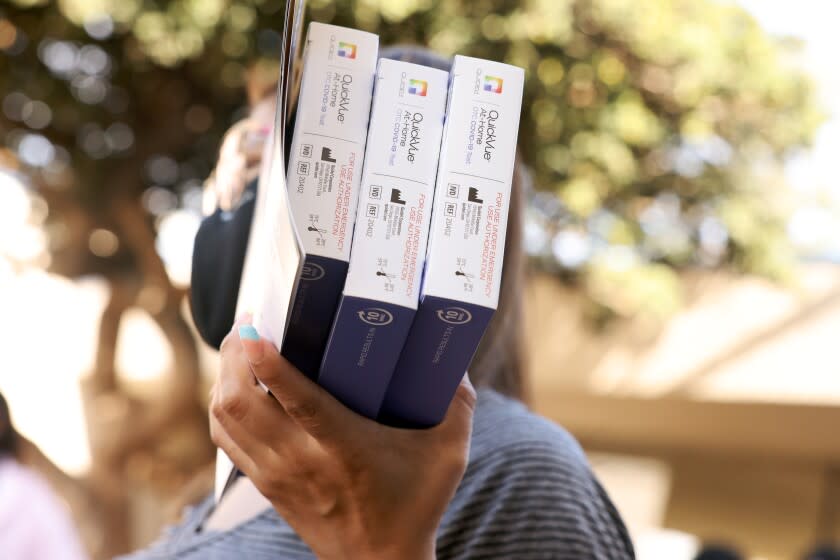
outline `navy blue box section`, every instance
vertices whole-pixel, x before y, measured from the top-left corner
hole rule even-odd
[[[442,421],[456,390],[469,366],[487,327],[494,313],[493,309],[449,299],[427,296],[422,300],[382,405],[378,419],[381,423],[408,428],[425,428],[435,426]]]
[[[291,315],[280,353],[301,371],[311,379],[316,380],[335,314],[347,274],[348,263],[341,260],[312,255],[306,255],[296,293],[291,308]]]
[[[371,419],[375,420],[416,311],[406,307],[358,297],[344,296],[341,301],[319,376],[318,383],[349,408]]]

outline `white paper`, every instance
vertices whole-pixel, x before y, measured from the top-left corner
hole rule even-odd
[[[295,277],[299,272],[302,260],[302,250],[289,209],[285,177],[285,138],[289,99],[293,97],[287,84],[295,73],[294,65],[299,61],[298,52],[305,0],[288,0],[283,35],[284,50],[281,54],[281,73],[278,85],[278,98],[273,137],[264,156],[248,247],[246,254],[237,306],[237,315],[245,311],[254,312],[254,323],[261,332],[279,345],[285,329],[289,304],[295,285]],[[218,450],[214,491],[217,504],[234,478],[235,466],[222,450]],[[265,314],[264,309],[272,309],[271,313]]]

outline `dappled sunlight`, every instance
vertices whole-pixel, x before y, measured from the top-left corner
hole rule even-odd
[[[39,270],[32,270],[4,277],[0,268],[0,306],[6,319],[0,325],[0,340],[15,342],[3,345],[4,358],[0,374],[0,389],[8,398],[17,425],[22,433],[39,445],[48,457],[70,474],[83,474],[90,465],[84,410],[82,406],[80,384],[92,369],[97,346],[99,318],[109,296],[104,282],[91,278],[74,282]],[[121,379],[139,396],[159,395],[163,387],[162,380],[172,371],[173,361],[172,352],[161,331],[145,311],[135,307],[123,316],[117,348],[116,365]]]
[[[610,350],[589,378],[592,389],[599,392],[657,397],[677,392],[697,399],[751,401],[840,403],[840,377],[835,374],[836,349],[833,343],[840,311],[836,294],[840,286],[840,275],[833,266],[811,266],[802,271],[804,281],[799,292],[782,289],[759,279],[720,276],[703,280],[702,292],[669,322],[651,349],[639,355],[619,346]]]
[[[22,433],[36,442],[55,463],[69,472],[79,474],[88,469],[90,459],[79,382],[82,376],[91,369],[96,348],[98,319],[107,295],[104,285],[96,281],[76,283],[35,269],[13,277],[5,282],[0,290],[0,305],[4,319],[0,325],[0,340],[15,342],[4,345],[4,358],[0,374],[0,389],[7,397],[16,423]]]
[[[115,362],[117,370],[124,381],[138,385],[160,384],[160,379],[171,371],[174,364],[172,352],[160,329],[146,312],[138,308],[131,308],[123,316],[117,344],[117,353]]]

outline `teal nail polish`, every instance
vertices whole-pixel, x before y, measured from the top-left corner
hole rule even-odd
[[[261,339],[256,329],[251,325],[243,325],[239,327],[239,335],[241,339],[248,340],[257,341]]]

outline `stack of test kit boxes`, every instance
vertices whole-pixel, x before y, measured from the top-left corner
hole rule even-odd
[[[241,304],[255,311],[254,323],[294,366],[356,412],[389,425],[424,429],[441,422],[498,306],[524,79],[522,68],[456,55],[451,72],[386,59],[377,62],[379,42],[375,34],[312,22],[308,28],[294,133],[286,166],[283,143],[276,137],[270,152],[271,172],[262,180],[249,250],[260,266],[245,266],[260,278],[248,278]],[[217,470],[217,492],[236,479],[234,466],[221,455]]]
[[[359,206],[347,280],[317,382],[353,410],[372,418],[376,416],[417,310],[440,148],[449,75],[443,71],[405,62],[381,59],[378,66]]]
[[[286,359],[354,411],[385,423],[408,427],[428,427],[440,423],[498,305],[524,80],[522,68],[456,55],[451,72],[384,58],[377,63],[379,38],[369,33],[312,22],[304,51],[301,89],[286,178],[287,203],[275,192],[266,209],[268,225],[260,229],[273,246],[259,322],[263,335],[277,343]]]

